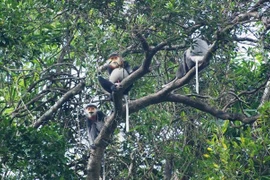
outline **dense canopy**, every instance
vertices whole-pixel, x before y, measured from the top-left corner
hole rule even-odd
[[[238,1],[226,0],[129,0],[73,1],[1,0],[0,5],[0,165],[0,179],[100,179],[172,179],[176,180],[201,179],[270,179],[270,174],[270,60],[270,4],[268,0]],[[97,80],[98,70],[112,52],[118,52],[133,67],[139,68],[122,81],[112,95],[114,101],[110,101]],[[195,67],[191,68],[184,77],[174,79],[179,65],[183,63],[185,52],[196,38],[204,39],[210,46],[199,67],[199,93],[196,93]],[[106,115],[105,124],[95,142],[96,148],[90,148],[86,128],[86,122],[83,108],[90,102],[95,103]],[[130,132],[125,132],[125,103],[123,99],[123,91],[133,83],[133,86],[129,94]],[[107,77],[106,72],[101,75]]]

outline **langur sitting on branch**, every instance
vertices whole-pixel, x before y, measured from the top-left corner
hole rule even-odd
[[[209,49],[207,42],[201,39],[195,39],[190,47],[185,51],[183,56],[183,60],[178,69],[176,73],[176,79],[182,78],[182,77],[186,75],[189,70],[195,66],[196,66],[196,92],[199,93],[199,86],[198,69],[199,63],[202,63],[202,61]]]
[[[104,90],[111,94],[114,89],[115,91],[115,86],[121,83],[121,81],[134,71],[130,68],[130,67],[127,61],[124,61],[122,57],[117,53],[112,53],[114,54],[111,54],[105,64],[99,67],[99,71],[102,71],[107,70],[109,75],[109,79],[106,79],[99,75],[98,78],[99,82]],[[126,96],[132,87],[132,85],[126,89],[123,93]]]
[[[90,145],[91,148],[95,149],[94,141],[100,132],[102,128],[104,125],[104,120],[105,114],[101,111],[99,111],[96,105],[92,104],[88,104],[85,108],[84,110],[85,112],[87,124],[87,128]]]
[[[116,86],[120,84],[122,81],[124,79],[135,70],[135,68],[133,69],[129,66],[128,62],[124,61],[122,57],[117,53],[112,53],[109,57],[105,64],[99,67],[99,70],[102,71],[107,70],[109,75],[109,79],[104,78],[100,75],[98,76],[98,80],[103,89],[109,93],[110,93],[110,97],[112,98],[112,93],[115,89],[116,91]],[[124,95],[126,106],[126,130],[128,133],[129,129],[129,125],[128,98],[128,93],[131,89],[133,85],[131,85],[125,89],[123,93]]]
[[[192,44],[190,48],[188,48],[184,54],[184,56],[183,63],[180,65],[178,70],[176,74],[176,78],[180,78],[184,76],[190,69],[196,65],[196,92],[199,93],[199,87],[198,68],[198,64],[201,63],[209,48],[207,42],[201,39],[195,39]]]

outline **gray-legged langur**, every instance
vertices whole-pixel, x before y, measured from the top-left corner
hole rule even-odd
[[[105,115],[102,111],[99,111],[96,105],[89,103],[84,109],[87,120],[87,128],[89,140],[91,148],[95,149],[94,141],[98,135],[104,125],[104,121]]]
[[[129,65],[128,62],[124,61],[122,57],[117,53],[112,53],[109,57],[105,64],[99,67],[99,71],[102,71],[107,70],[109,75],[109,79],[104,78],[100,75],[98,76],[98,80],[103,89],[109,93],[112,99],[111,93],[115,90],[117,85],[121,83],[121,81],[134,71],[135,71],[135,67],[133,70]],[[129,129],[129,117],[128,98],[128,93],[131,89],[133,85],[131,85],[123,92],[124,96],[126,105],[126,130],[128,133]]]
[[[195,39],[192,44],[184,53],[183,57],[183,61],[180,65],[176,73],[176,78],[182,78],[190,69],[196,65],[196,92],[199,93],[199,88],[198,69],[198,64],[201,63],[204,57],[209,49],[207,42],[201,39]]]

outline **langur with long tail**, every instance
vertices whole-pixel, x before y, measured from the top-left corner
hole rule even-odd
[[[104,121],[105,115],[102,111],[98,110],[97,106],[95,104],[89,103],[84,109],[85,114],[87,123],[87,129],[89,140],[90,146],[92,149],[96,149],[96,147],[94,143],[94,141],[100,132],[104,125]],[[103,179],[105,180],[105,162],[104,157],[103,155],[102,163],[103,175]]]
[[[109,79],[107,79],[103,78],[100,74],[98,77],[99,82],[103,89],[109,93],[112,99],[111,93],[115,90],[116,86],[120,84],[123,79],[125,78],[135,70],[135,68],[133,69],[129,66],[128,62],[124,61],[122,57],[117,53],[112,53],[109,57],[105,64],[99,67],[99,71],[102,71],[107,70],[109,75]],[[129,129],[129,117],[128,98],[128,92],[131,90],[132,86],[131,84],[127,89],[123,92],[126,105],[126,130],[128,133]]]
[[[103,126],[104,126],[104,121],[105,115],[101,110],[100,112],[95,104],[88,104],[84,109],[85,113],[87,120],[86,118],[87,124],[87,128],[90,145],[91,148],[95,149],[94,141],[100,132]]]
[[[204,57],[208,51],[209,49],[207,42],[201,39],[195,39],[192,44],[184,53],[183,57],[183,61],[180,65],[176,73],[176,79],[181,78],[193,67],[196,66],[196,92],[199,93],[199,86],[198,69],[199,63],[201,63]]]

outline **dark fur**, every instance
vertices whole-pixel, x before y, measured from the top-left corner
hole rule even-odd
[[[100,84],[104,90],[111,94],[115,89],[116,87],[115,83],[117,82],[112,82],[107,79],[103,78],[100,74],[98,77],[98,80]],[[132,71],[131,67],[130,67],[128,62],[124,61],[123,62],[123,67],[126,71],[128,74],[128,75],[132,73],[135,69],[136,71],[135,67]],[[114,69],[109,66],[107,66],[107,71],[110,77],[112,73],[112,72],[118,68],[116,68]],[[133,84],[129,86],[123,93],[125,95],[129,94],[128,93],[131,89],[133,85]],[[121,81],[122,80],[118,80],[117,83],[120,83]],[[126,78],[125,76],[124,78]]]
[[[183,60],[178,69],[176,73],[176,78],[182,78],[191,68],[195,66],[195,63],[193,59],[192,61],[192,57],[196,56],[200,56],[203,57],[206,53],[208,50],[208,43],[207,45],[206,41],[199,39],[195,39],[193,43],[190,48],[186,51],[185,51],[183,56]],[[188,52],[189,50],[190,54],[188,55],[187,51]],[[207,46],[207,47],[203,47],[206,46]]]
[[[87,129],[90,143],[91,147],[94,147],[94,141],[100,132],[103,126],[104,126],[104,122],[105,114],[101,111],[97,111],[97,112],[93,114],[89,117],[88,116],[86,120],[87,122]],[[90,118],[94,117],[95,116],[97,117],[94,120]]]
[[[195,66],[195,63],[188,58],[186,56],[186,51],[183,56],[183,60],[178,69],[176,73],[176,78],[182,78],[191,68]]]

